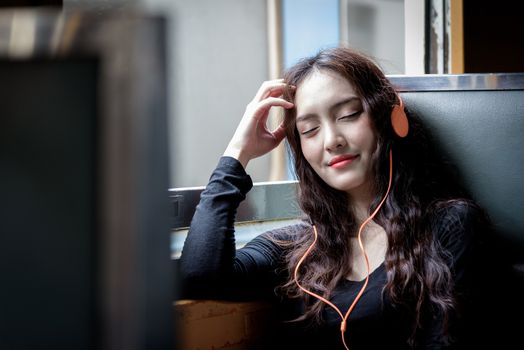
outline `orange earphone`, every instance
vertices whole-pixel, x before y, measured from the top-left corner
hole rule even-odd
[[[392,152],[390,149],[389,156],[389,180],[386,193],[377,207],[374,211],[360,226],[357,236],[360,248],[364,255],[367,268],[367,273],[364,284],[344,316],[339,308],[327,299],[302,287],[298,280],[298,270],[305,259],[313,249],[318,239],[318,233],[315,225],[313,225],[314,241],[304,254],[297,264],[294,271],[294,280],[298,287],[304,292],[322,301],[333,308],[340,316],[342,320],[340,329],[341,333],[342,341],[346,350],[349,350],[345,340],[344,334],[346,330],[347,320],[350,314],[366,288],[369,280],[370,269],[368,256],[364,248],[361,238],[361,234],[364,228],[376,215],[389,195],[392,183],[393,173],[393,163]],[[394,105],[391,115],[391,122],[393,130],[398,137],[403,138],[407,136],[409,129],[409,124],[402,100],[398,95],[400,105]]]
[[[403,138],[407,136],[409,129],[409,124],[404,108],[403,102],[400,96],[398,97],[400,104],[398,105],[394,105],[393,109],[391,113],[391,121],[392,127],[398,137]]]

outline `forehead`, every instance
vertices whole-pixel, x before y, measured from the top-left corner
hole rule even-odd
[[[341,100],[351,97],[359,97],[353,85],[346,79],[340,75],[334,72],[326,70],[315,70],[298,85],[295,95],[295,103],[297,115],[313,113],[316,113],[323,109],[328,109]]]

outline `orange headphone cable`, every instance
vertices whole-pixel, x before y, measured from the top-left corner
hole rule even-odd
[[[369,260],[367,253],[365,251],[361,238],[361,234],[363,229],[376,215],[384,203],[388,196],[392,185],[393,170],[392,163],[393,165],[392,152],[390,149],[389,158],[389,181],[387,190],[385,195],[375,210],[360,226],[358,234],[358,239],[359,245],[364,255],[367,268],[367,273],[364,284],[355,298],[345,315],[343,315],[339,308],[327,299],[302,287],[298,281],[298,270],[305,259],[313,249],[318,239],[318,233],[315,225],[313,225],[314,235],[314,240],[310,247],[306,251],[297,264],[294,273],[294,280],[298,287],[304,292],[312,296],[317,298],[332,307],[340,316],[342,318],[340,331],[341,330],[342,341],[346,349],[349,350],[345,340],[344,334],[346,330],[347,319],[359,300],[368,284],[370,271]]]

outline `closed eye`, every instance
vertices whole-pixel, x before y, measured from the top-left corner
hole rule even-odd
[[[301,132],[301,135],[306,135],[310,134],[316,130],[318,129],[318,127],[314,127],[314,128],[309,129],[303,132]]]
[[[362,112],[362,110],[355,112],[351,114],[343,116],[337,119],[340,120],[354,119],[357,118]]]

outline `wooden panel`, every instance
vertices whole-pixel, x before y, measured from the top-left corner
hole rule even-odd
[[[204,300],[183,300],[175,302],[174,309],[176,323],[177,345],[177,350],[204,350],[219,349],[236,350],[261,349],[264,336],[271,333],[271,326],[274,322],[271,305],[266,303],[258,302],[235,302]]]
[[[454,74],[460,74],[464,73],[464,45],[463,22],[463,0],[450,0],[450,41],[451,69],[449,73]]]

